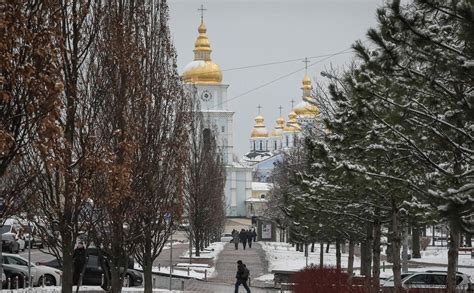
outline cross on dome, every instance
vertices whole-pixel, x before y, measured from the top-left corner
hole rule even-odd
[[[260,104],[257,106],[258,110],[258,115],[260,115],[260,111],[262,107]]]
[[[207,8],[206,10],[202,4],[201,5],[199,9],[198,7],[198,11],[200,11],[201,15],[201,22],[203,22],[204,11],[207,11]]]
[[[282,111],[283,107],[281,105],[278,107],[280,116],[282,115]]]
[[[308,62],[309,63],[311,62],[309,60],[306,56],[302,62],[305,63],[305,73],[307,73],[308,66]]]

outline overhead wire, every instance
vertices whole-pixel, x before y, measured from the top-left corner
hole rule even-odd
[[[227,102],[235,100],[241,97],[260,89],[276,82],[301,71],[306,69],[306,66],[296,70],[278,77],[274,79],[264,83],[247,91],[244,92],[233,97],[225,100],[220,103],[219,103],[212,107],[207,108],[212,109],[217,107]],[[331,54],[327,54],[325,58],[319,60],[309,64],[307,67],[309,68],[310,67],[327,60],[337,55],[343,54],[349,52],[347,51],[352,50],[352,48],[350,47],[338,52]],[[304,60],[302,59],[296,59],[299,60]],[[312,58],[313,59],[317,57]]]

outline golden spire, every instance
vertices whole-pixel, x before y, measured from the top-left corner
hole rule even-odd
[[[251,138],[263,138],[268,137],[268,132],[264,124],[264,117],[260,115],[260,111],[261,107],[260,105],[257,106],[259,114],[258,115],[255,119],[256,124],[255,125],[251,133]]]
[[[206,34],[207,30],[203,18],[203,13],[205,10],[202,5],[199,9],[201,12],[201,22],[198,28],[198,32],[199,34],[195,42],[194,55],[194,60],[185,67],[183,74],[183,79],[186,83],[207,84],[220,84],[222,80],[222,72],[219,65],[211,61],[211,52],[212,52],[209,40]]]
[[[284,132],[297,132],[301,131],[301,126],[298,124],[297,119],[297,114],[293,111],[291,111],[288,116],[289,118],[289,119],[285,127],[284,128]]]
[[[307,118],[313,118],[319,114],[319,109],[314,103],[312,96],[312,87],[311,80],[306,71],[302,82],[303,100],[299,103],[293,109],[297,115],[297,116]]]

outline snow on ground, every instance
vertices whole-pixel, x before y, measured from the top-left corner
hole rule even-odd
[[[264,274],[266,275],[262,275],[254,279],[255,280],[266,282],[269,281],[273,282],[274,278],[274,274]]]
[[[306,259],[303,252],[297,252],[291,244],[278,242],[259,242],[265,252],[269,265],[269,271],[276,270],[298,270],[303,269],[306,265]],[[431,265],[421,265],[416,268],[410,267],[408,271],[421,271],[432,270],[447,271],[447,267],[439,264],[447,265],[448,261],[447,254],[447,249],[444,247],[430,247],[426,251],[421,251],[422,259],[411,259],[412,262],[428,263]],[[458,271],[470,275],[472,280],[474,280],[474,261],[469,254],[459,253],[459,265],[470,266],[469,268],[458,268]],[[330,266],[335,266],[336,262],[335,250],[334,246],[330,246],[329,253],[324,253],[324,264]],[[316,244],[314,253],[309,252],[308,264],[319,265],[319,244]],[[381,277],[390,277],[393,273],[389,263],[385,262],[381,262]],[[348,257],[347,253],[341,254],[341,267],[347,268]],[[360,267],[360,258],[354,256],[354,268]],[[384,273],[382,268],[384,263],[387,267]],[[360,272],[356,269],[354,271],[357,276]]]
[[[203,273],[205,269],[206,271],[207,269],[207,278],[211,278],[216,276],[217,275],[217,271],[215,269],[215,265],[218,258],[219,253],[224,249],[224,245],[228,242],[215,242],[210,244],[200,256],[198,257],[193,254],[192,255],[192,259],[212,259],[213,261],[213,266],[209,268],[193,268],[193,270]],[[187,259],[189,259],[189,250],[184,253],[184,254],[180,256],[180,258]],[[204,278],[204,274],[202,278],[203,280]]]
[[[411,261],[416,262],[423,262],[437,264],[448,264],[448,249],[444,247],[433,247],[429,246],[425,251],[421,251],[421,259],[411,259]],[[471,259],[470,253],[460,252],[458,259],[458,265],[467,266],[474,266],[474,259]]]
[[[266,254],[266,258],[269,263],[269,271],[276,270],[298,270],[303,269],[306,265],[306,258],[303,252],[298,252],[290,243],[274,242],[259,242]],[[328,266],[336,266],[336,256],[334,247],[332,246],[329,251],[329,253],[324,253],[324,264]],[[319,244],[315,246],[315,252],[309,252],[308,259],[308,265],[312,264],[319,265]],[[348,254],[344,252],[341,256],[341,264],[343,268],[347,267],[348,259]],[[354,257],[354,267],[360,267],[360,260],[358,257]]]

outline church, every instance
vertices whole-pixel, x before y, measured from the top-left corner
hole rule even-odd
[[[226,171],[225,195],[226,205],[226,215],[229,217],[247,217],[246,200],[251,197],[252,189],[251,185],[252,177],[252,167],[246,165],[238,161],[233,149],[233,120],[234,112],[228,108],[227,95],[228,84],[223,83],[223,76],[219,65],[213,62],[211,58],[211,46],[207,35],[207,31],[202,15],[201,22],[198,28],[198,36],[195,42],[194,55],[194,60],[185,66],[182,75],[183,80],[185,84],[194,86],[201,103],[201,109],[205,118],[209,120],[208,124],[212,126],[218,145],[222,153]]]
[[[219,65],[211,60],[211,46],[207,34],[207,29],[201,14],[201,22],[198,28],[198,33],[194,49],[194,60],[185,66],[182,75],[182,79],[186,85],[193,86],[200,100],[201,110],[211,126],[224,159],[226,172],[225,195],[227,217],[251,217],[261,215],[261,211],[266,208],[267,196],[272,187],[271,178],[274,164],[281,159],[282,152],[295,146],[304,131],[321,124],[321,116],[312,96],[312,87],[311,80],[306,71],[302,83],[302,100],[289,112],[287,122],[281,115],[281,106],[280,115],[271,133],[266,129],[264,117],[260,113],[260,105],[258,115],[255,119],[255,125],[251,132],[249,152],[239,161],[233,150],[233,121],[234,111],[228,108],[227,95],[228,84],[223,83],[223,75]]]

